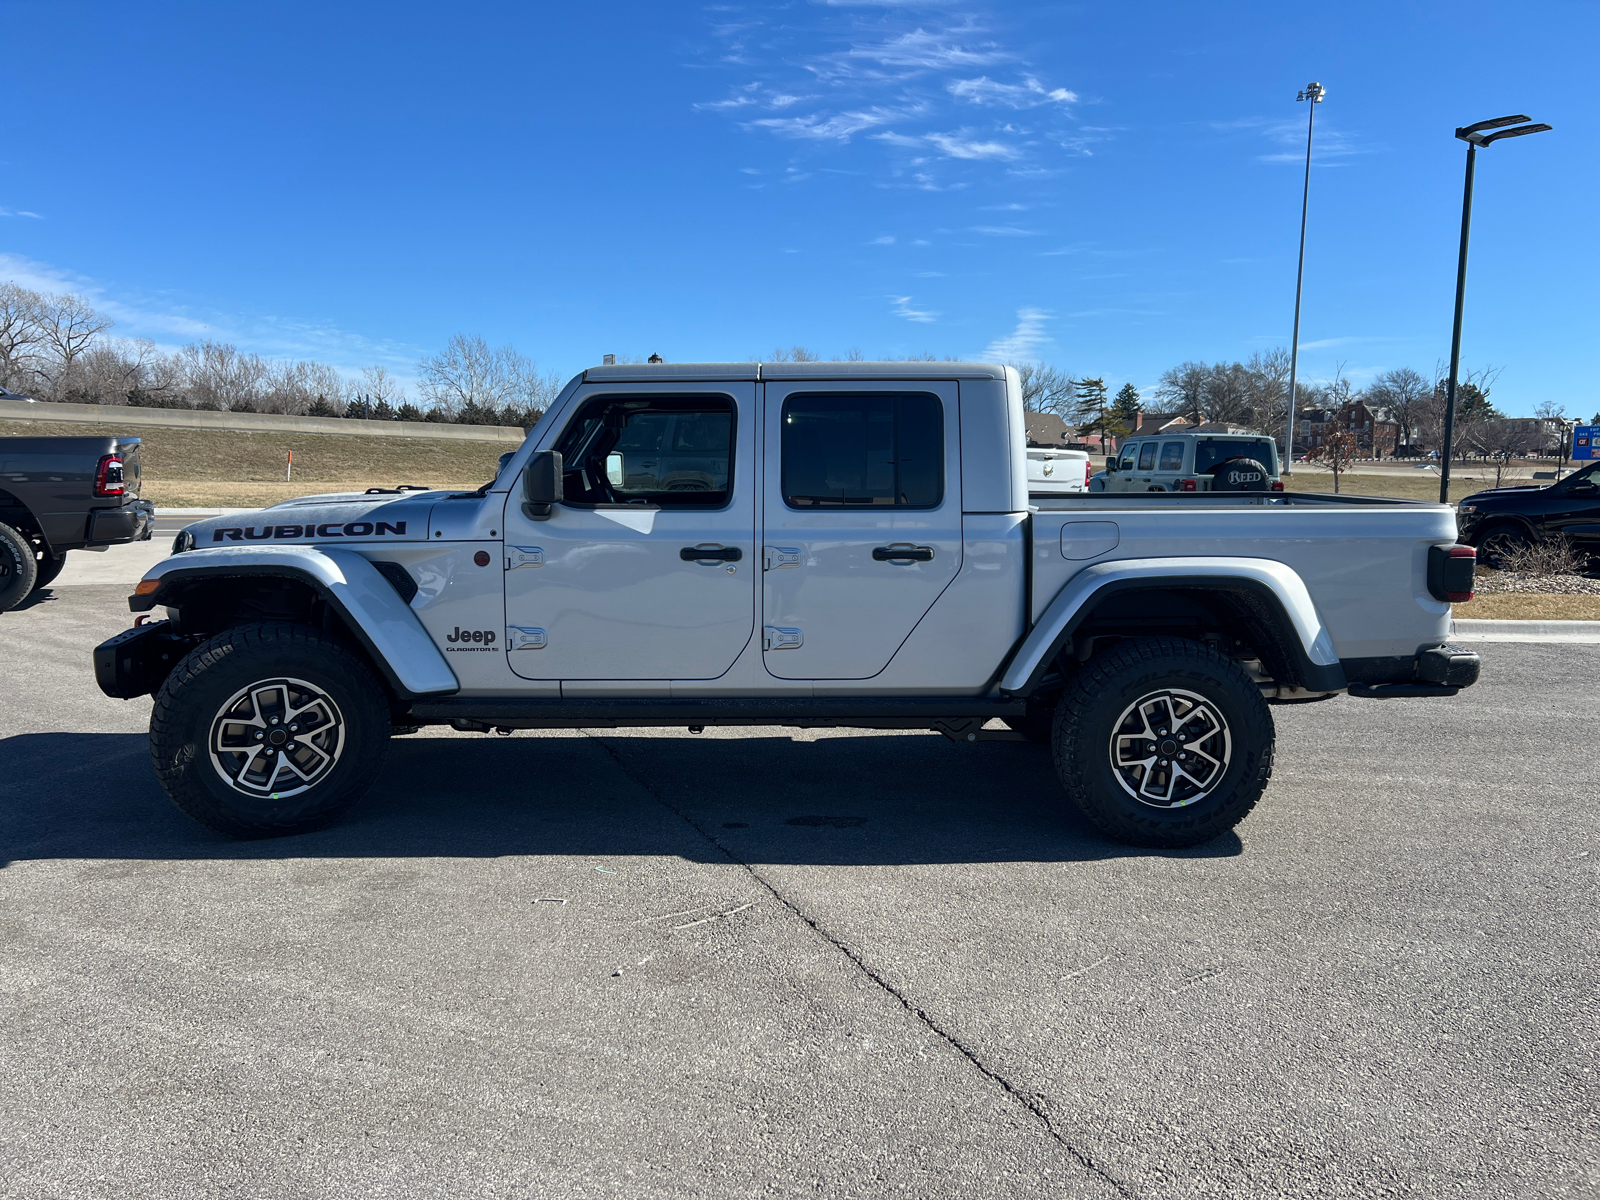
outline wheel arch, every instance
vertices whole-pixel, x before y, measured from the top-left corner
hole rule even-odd
[[[128,604],[133,612],[147,612],[159,605],[177,609],[183,633],[215,633],[232,625],[258,620],[281,620],[338,627],[359,648],[397,696],[404,699],[451,694],[459,690],[459,681],[415,614],[383,572],[361,556],[349,551],[291,547],[200,550],[170,557],[148,572]]]
[[[1084,657],[1097,637],[1190,636],[1196,631],[1218,630],[1231,634],[1254,650],[1270,674],[1283,685],[1315,691],[1339,691],[1348,685],[1333,644],[1300,577],[1284,564],[1258,559],[1163,559],[1101,563],[1085,569],[1066,584],[1016,650],[1001,679],[1001,690],[1014,695],[1031,695],[1061,655]]]

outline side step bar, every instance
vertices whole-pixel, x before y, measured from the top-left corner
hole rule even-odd
[[[772,725],[805,728],[844,728],[932,730],[962,742],[1021,739],[1020,733],[981,730],[993,718],[1021,718],[1027,709],[1024,701],[978,697],[894,698],[667,698],[582,700],[559,698],[444,698],[414,700],[404,723],[447,724],[466,730],[566,728],[753,726]]]

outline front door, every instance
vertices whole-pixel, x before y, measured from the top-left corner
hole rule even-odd
[[[1567,535],[1580,552],[1600,553],[1600,465],[1592,465],[1552,487],[1543,524],[1547,531]]]
[[[879,674],[961,568],[962,540],[957,385],[953,382],[805,382],[765,383],[766,445],[763,493],[763,655],[769,673],[785,680],[857,680]]]
[[[754,383],[732,383],[714,392],[628,391],[625,386],[581,397],[553,447],[563,454],[565,498],[546,520],[535,520],[522,510],[519,483],[510,495],[506,516],[507,658],[517,675],[539,680],[710,679],[725,673],[750,640],[755,617],[755,580],[761,568],[755,545]]]

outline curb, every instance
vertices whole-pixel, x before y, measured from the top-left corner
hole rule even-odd
[[[1538,643],[1589,643],[1600,644],[1600,621],[1577,621],[1464,619],[1451,621],[1452,640]]]

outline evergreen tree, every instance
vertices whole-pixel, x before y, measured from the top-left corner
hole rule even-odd
[[[1132,383],[1128,382],[1123,385],[1116,395],[1112,410],[1116,418],[1131,428],[1135,418],[1142,408],[1142,401],[1138,391]]]
[[[1121,437],[1127,428],[1117,415],[1111,403],[1103,377],[1075,380],[1076,398],[1074,415],[1078,422],[1079,432],[1091,431],[1100,434],[1103,446],[1109,437]]]

